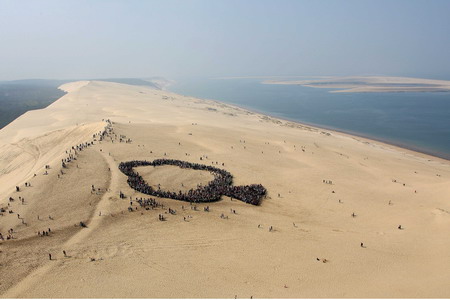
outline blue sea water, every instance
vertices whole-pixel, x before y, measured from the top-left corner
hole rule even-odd
[[[374,139],[441,157],[450,160],[450,93],[443,92],[429,93],[329,93],[330,89],[324,89],[305,87],[294,85],[274,85],[262,84],[260,79],[246,79],[199,79],[179,80],[168,90],[184,95],[207,99],[212,99],[236,105],[277,117],[309,124],[324,128],[332,129]]]

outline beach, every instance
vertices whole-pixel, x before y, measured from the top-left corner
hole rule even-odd
[[[224,103],[193,98],[146,87],[99,81],[82,81],[65,84],[61,87],[67,94],[46,108],[25,113],[0,131],[0,207],[5,208],[0,219],[0,259],[2,263],[0,294],[3,298],[251,298],[386,298],[449,298],[447,280],[450,276],[450,246],[449,161],[375,141],[263,115]],[[267,194],[258,207],[223,195],[218,202],[193,204],[171,199],[157,199],[159,206],[148,210],[138,205],[135,199],[150,197],[132,189],[118,167],[121,161],[171,159],[217,167],[231,172],[234,186],[260,184],[267,189]],[[141,171],[145,179],[168,190],[195,188],[197,182],[206,183],[212,176],[196,171],[165,167],[156,172],[151,170]],[[163,222],[158,219],[158,214],[166,217]]]
[[[330,77],[322,79],[306,80],[266,80],[262,83],[269,84],[294,85],[299,85],[316,88],[337,89],[329,92],[336,93],[382,93],[405,92],[450,92],[450,81],[446,80],[441,80],[405,77],[379,76],[354,76],[352,77]]]

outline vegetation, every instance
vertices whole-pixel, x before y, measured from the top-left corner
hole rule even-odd
[[[63,96],[66,93],[58,88],[64,81],[44,80],[21,80],[19,81],[0,82],[0,129],[7,125],[21,115],[30,110],[45,108],[56,100]]]

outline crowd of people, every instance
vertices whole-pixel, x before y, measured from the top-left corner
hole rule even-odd
[[[61,165],[60,174],[58,174],[58,178],[61,178],[60,175],[64,175],[63,169],[67,169],[70,163],[76,160],[78,153],[86,149],[91,146],[93,146],[95,141],[104,139],[106,137],[112,132],[112,122],[109,120],[103,120],[107,123],[103,130],[99,132],[92,135],[92,140],[82,143],[73,146],[65,151],[65,156],[61,160]],[[3,213],[13,214],[15,210],[13,210],[14,203],[16,199],[10,196],[8,201],[7,206],[0,206],[0,217],[5,215]],[[12,228],[8,230],[8,234],[6,236],[0,232],[0,241],[8,240],[16,238],[14,234],[16,233]],[[38,231],[36,235],[42,237],[47,236],[51,233],[51,229],[49,227],[48,230]],[[44,175],[48,175],[52,168],[49,164],[44,164]],[[25,221],[24,217],[17,213],[17,217],[21,222],[22,224],[27,225]],[[22,205],[25,205],[25,198],[21,196],[18,196],[18,199]],[[18,193],[24,192],[20,186],[15,186],[15,192]],[[31,187],[31,182],[26,181],[24,185],[27,187]],[[84,223],[80,222],[80,226],[86,225]],[[52,216],[47,217],[51,220],[53,220]],[[93,192],[95,192],[94,186],[92,185]],[[36,219],[40,220],[39,214]],[[35,173],[33,177],[38,176]]]
[[[234,198],[253,205],[259,205],[261,201],[266,194],[266,189],[260,184],[256,184],[241,186],[233,186],[233,177],[228,171],[210,166],[178,160],[170,159],[158,159],[151,162],[147,161],[141,161],[137,160],[119,163],[119,168],[124,174],[128,176],[128,181],[129,186],[137,191],[145,194],[163,198],[169,198],[193,203],[218,201],[224,195]],[[177,166],[184,169],[191,169],[211,172],[215,178],[206,185],[198,185],[198,189],[191,189],[186,192],[179,191],[177,192],[160,190],[160,188],[156,189],[147,184],[143,178],[133,168],[140,166],[161,166],[163,165],[170,165]]]

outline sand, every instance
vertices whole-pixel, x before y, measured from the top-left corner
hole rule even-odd
[[[418,78],[404,77],[374,76],[354,76],[352,77],[330,77],[322,79],[306,80],[266,80],[262,83],[269,84],[296,85],[300,85],[309,87],[320,88],[337,89],[330,91],[332,93],[370,93],[374,92],[378,93],[383,92],[450,92],[450,81],[446,80],[439,80]]]
[[[448,161],[373,141],[277,119],[213,101],[197,99],[149,88],[113,83],[91,81],[70,83],[61,87],[69,93],[45,109],[28,112],[0,131],[0,204],[7,206],[9,197],[15,198],[10,207],[15,213],[0,215],[0,232],[6,237],[8,229],[14,228],[13,240],[0,241],[0,293],[2,297],[74,298],[89,297],[204,298],[219,297],[224,298],[381,297],[450,297],[448,282],[450,275],[450,202],[450,165]],[[218,202],[198,205],[199,211],[191,210],[189,203],[160,198],[166,209],[128,211],[130,198],[145,196],[131,189],[117,166],[122,160],[170,158],[211,165],[216,162],[232,174],[236,185],[262,183],[269,192],[259,207],[224,197]],[[163,167],[155,171],[146,170],[145,178],[168,189],[176,189],[182,182],[188,186],[208,179],[208,175],[193,171]],[[105,128],[107,119],[112,120],[114,133],[131,139],[130,143],[95,138],[94,145],[79,152],[61,176],[61,160],[74,145],[94,140],[94,135]],[[39,237],[36,232],[52,228],[49,236]],[[158,221],[158,214],[165,214],[167,222]],[[169,207],[177,211],[176,216],[166,213]],[[126,195],[127,199],[119,199],[120,190]],[[44,165],[51,165],[46,176]],[[18,196],[25,198],[24,205],[18,200]],[[211,212],[202,211],[207,204]],[[219,218],[222,213],[229,219]],[[17,184],[21,192],[14,191]],[[83,221],[87,228],[78,225]]]

